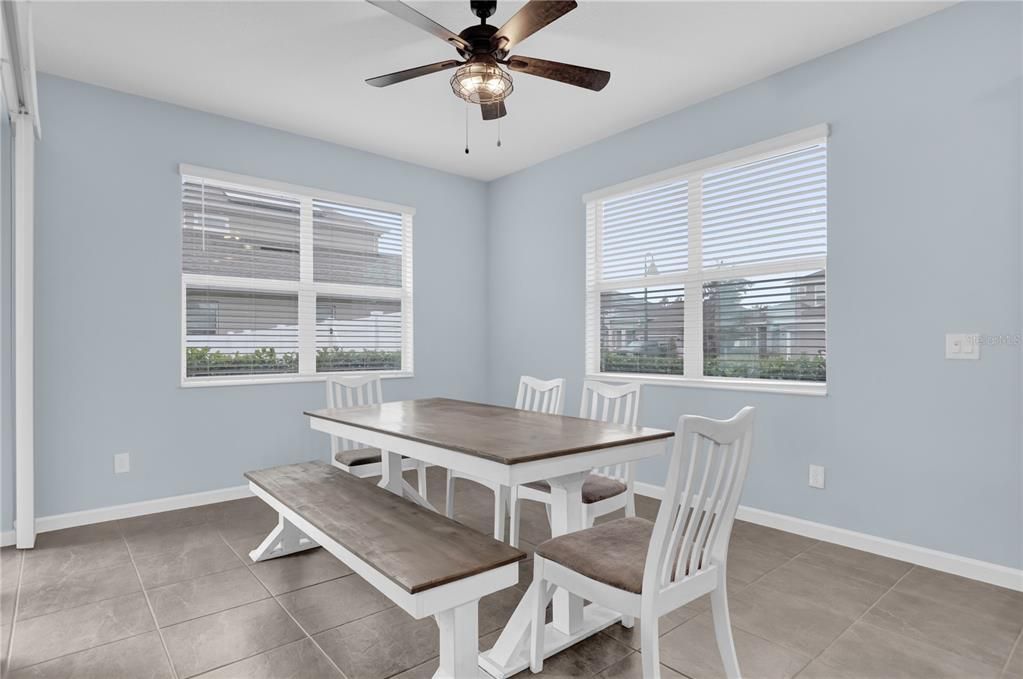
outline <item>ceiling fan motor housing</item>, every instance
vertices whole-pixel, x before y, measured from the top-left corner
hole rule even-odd
[[[483,20],[491,16],[495,13],[497,4],[496,0],[470,0],[471,11]]]
[[[458,35],[472,46],[471,50],[460,47],[458,49],[459,53],[464,57],[468,59],[476,55],[490,54],[493,50],[491,41],[491,37],[498,31],[497,27],[485,23],[471,26],[464,30]]]

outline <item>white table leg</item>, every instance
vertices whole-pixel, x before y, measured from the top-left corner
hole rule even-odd
[[[493,535],[494,539],[501,541],[505,541],[505,526],[507,515],[507,509],[509,502],[509,497],[510,491],[509,487],[502,485],[497,485],[493,487],[494,495],[494,530]]]
[[[558,589],[554,595],[554,621],[546,626],[544,633],[544,658],[549,657],[590,636],[621,619],[620,613],[592,604],[584,607],[581,598]],[[489,675],[501,679],[514,675],[529,666],[529,633],[532,617],[531,602],[535,592],[535,584],[531,584],[510,618],[493,647],[479,656],[479,664]],[[580,472],[549,480],[552,491],[552,534],[557,536],[583,528],[584,515],[581,494],[582,485],[588,472]]]
[[[437,512],[437,509],[424,497],[419,493],[417,489],[407,482],[403,480],[402,484],[403,496],[407,499],[423,507],[432,511]]]
[[[395,494],[400,496],[404,494],[404,481],[402,473],[402,456],[392,451],[382,451],[381,460],[382,476],[378,486],[386,489]]]
[[[551,490],[551,527],[553,536],[558,536],[584,529],[584,511],[581,492],[586,473],[549,479]],[[553,624],[556,629],[565,634],[574,634],[579,628],[582,622],[583,608],[583,599],[559,588],[553,597]]]
[[[382,476],[378,486],[414,502],[432,511],[437,511],[413,486],[403,479],[403,459],[400,454],[390,451],[382,451],[381,465]]]
[[[478,601],[474,601],[434,614],[439,630],[439,667],[433,679],[461,679],[475,677],[479,674],[478,661]]]

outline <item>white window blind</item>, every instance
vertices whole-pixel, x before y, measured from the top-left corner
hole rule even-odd
[[[826,380],[827,127],[821,126],[587,195],[586,361],[588,374],[646,377],[719,386],[758,387],[813,391]]]
[[[412,373],[412,209],[211,170],[182,166],[182,216],[183,384],[197,384],[308,379],[322,372],[374,372],[388,374]]]

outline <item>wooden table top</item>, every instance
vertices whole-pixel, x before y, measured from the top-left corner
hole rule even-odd
[[[645,427],[620,425],[567,416],[549,415],[499,406],[439,398],[389,402],[375,406],[307,411],[306,415],[444,448],[510,465],[672,437],[674,432]]]
[[[365,481],[327,464],[311,462],[283,466],[245,473],[245,477],[408,592],[413,594],[525,559],[523,552]]]

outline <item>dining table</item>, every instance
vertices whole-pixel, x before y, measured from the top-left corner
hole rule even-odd
[[[545,480],[551,488],[550,527],[554,537],[585,528],[581,488],[588,474],[598,467],[627,463],[663,455],[674,432],[647,427],[613,424],[583,418],[539,413],[494,405],[443,398],[425,398],[343,409],[331,408],[306,411],[312,429],[380,449],[382,466],[381,487],[429,508],[434,508],[402,476],[402,457],[408,457],[507,487]],[[569,592],[560,590],[553,593],[553,617],[543,633],[545,658],[554,654],[621,620],[621,613],[585,601]],[[513,675],[529,666],[530,603],[535,595],[535,584],[531,584],[491,649],[479,653],[479,665],[488,675],[500,679]]]

